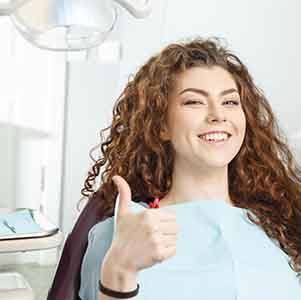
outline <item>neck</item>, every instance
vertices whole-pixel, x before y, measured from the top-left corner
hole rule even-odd
[[[183,164],[175,164],[172,179],[172,185],[170,190],[165,197],[161,199],[160,204],[161,207],[166,205],[179,203],[188,201],[201,200],[220,199],[221,201],[225,201],[232,204],[229,194],[228,181],[228,165],[219,168],[197,169],[190,168],[191,166]]]

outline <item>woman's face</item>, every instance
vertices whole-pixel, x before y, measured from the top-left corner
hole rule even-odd
[[[211,67],[213,68],[195,67],[191,68],[178,75],[175,85],[169,99],[168,120],[168,124],[169,132],[168,137],[171,141],[175,150],[176,157],[188,162],[195,166],[208,168],[217,167],[223,167],[229,164],[239,151],[244,140],[246,125],[246,121],[240,98],[236,84],[230,73],[218,66]],[[224,135],[208,135],[200,137],[199,136],[212,131],[221,131],[231,134],[230,138],[227,137],[225,141],[220,142],[219,140],[225,137]],[[207,141],[207,139],[213,139],[213,142]]]

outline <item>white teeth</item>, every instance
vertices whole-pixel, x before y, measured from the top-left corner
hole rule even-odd
[[[228,139],[228,135],[223,133],[220,133],[216,134],[208,134],[203,136],[199,136],[203,139],[208,140],[212,140],[217,141],[224,140]]]

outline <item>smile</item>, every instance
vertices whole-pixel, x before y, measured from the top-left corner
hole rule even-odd
[[[203,142],[207,144],[214,145],[222,145],[226,144],[231,137],[231,136],[227,135],[229,136],[226,136],[220,139],[216,139],[204,136],[199,136],[199,139]]]

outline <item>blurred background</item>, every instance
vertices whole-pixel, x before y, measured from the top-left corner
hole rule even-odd
[[[110,124],[113,105],[130,77],[148,58],[170,42],[193,36],[217,36],[223,38],[248,67],[256,83],[265,93],[297,159],[301,162],[301,98],[299,89],[301,64],[301,20],[297,13],[301,11],[300,1],[245,0],[239,1],[200,1],[188,0],[184,1],[154,0],[150,2],[152,12],[144,17],[134,18],[131,12],[115,2],[98,0],[104,10],[104,4],[110,17],[101,25],[106,27],[107,35],[101,37],[102,42],[87,49],[63,50],[64,45],[55,40],[55,35],[42,39],[30,37],[20,22],[31,16],[39,23],[38,16],[46,7],[26,3],[12,13],[7,11],[0,18],[0,77],[1,83],[0,98],[0,206],[13,209],[25,207],[41,211],[66,237],[71,230],[78,215],[77,204],[81,197],[80,191],[92,161],[89,156],[89,151],[100,142],[99,131]],[[35,290],[37,299],[45,299],[60,252],[63,241],[57,247],[35,251],[0,253],[0,270],[18,270],[26,277]],[[47,49],[47,43],[57,46],[57,49]],[[44,4],[52,1],[38,0]],[[38,280],[32,280],[39,273]],[[140,1],[131,1],[138,5]],[[36,32],[31,27],[31,34]]]

